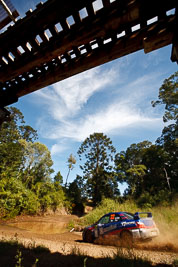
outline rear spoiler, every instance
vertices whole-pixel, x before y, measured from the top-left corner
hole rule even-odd
[[[139,215],[146,214],[147,214],[147,218],[152,218],[153,217],[151,212],[136,212],[134,215],[134,219],[137,220],[141,218],[142,216]]]

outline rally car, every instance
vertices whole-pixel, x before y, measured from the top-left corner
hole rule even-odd
[[[159,236],[159,231],[153,219],[151,212],[137,212],[134,214],[126,212],[114,212],[106,214],[102,217],[94,224],[90,226],[84,228],[83,233],[83,241],[88,242],[92,242],[99,237],[106,237],[113,236],[117,238],[123,242],[132,242],[138,240],[150,240],[155,237]]]

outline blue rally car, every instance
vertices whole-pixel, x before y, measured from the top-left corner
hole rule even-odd
[[[108,237],[114,235],[114,237],[119,238],[124,244],[138,240],[150,240],[155,237],[159,236],[159,231],[153,219],[151,212],[143,212],[141,213],[137,212],[134,214],[126,212],[115,212],[106,214],[102,217],[94,224],[83,229],[83,240],[86,242],[92,242],[99,237]]]

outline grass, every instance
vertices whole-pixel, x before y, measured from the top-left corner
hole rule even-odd
[[[173,267],[178,267],[178,259],[175,259],[173,262]]]
[[[137,211],[138,211],[138,207],[136,205],[133,201],[126,201],[125,203],[121,204],[119,202],[109,199],[104,199],[99,206],[94,209],[88,214],[85,216],[81,218],[81,224],[85,226],[85,225],[89,225],[94,223],[95,222],[101,217],[105,214],[109,212],[124,211],[132,212]]]
[[[170,229],[170,224],[172,227],[173,225],[177,232],[178,231],[178,227],[177,223],[178,219],[178,200],[172,205],[166,207],[162,206],[155,207],[151,209],[150,208],[144,209],[139,208],[133,201],[127,201],[124,203],[120,203],[116,201],[109,199],[104,199],[101,203],[101,204],[88,214],[86,216],[82,217],[80,223],[84,226],[92,224],[105,214],[109,212],[120,211],[125,211],[129,212],[134,213],[138,211],[140,212],[145,211],[151,211],[153,215],[156,222],[156,223],[165,225],[163,226]]]

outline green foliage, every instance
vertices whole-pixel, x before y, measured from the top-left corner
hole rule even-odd
[[[16,262],[15,267],[23,267],[22,264],[22,260],[23,260],[22,256],[22,252],[19,250],[17,250],[17,253],[15,257],[17,261],[17,264]]]
[[[160,190],[154,195],[150,194],[149,192],[145,192],[142,194],[141,195],[137,201],[136,201],[139,207],[144,208],[151,208],[160,204],[160,205],[164,206],[168,206],[171,201],[172,201],[172,197],[171,193],[167,190]]]
[[[158,95],[159,100],[151,102],[154,107],[157,105],[164,104],[165,106],[165,112],[163,118],[163,122],[173,121],[173,123],[164,127],[161,137],[156,140],[156,144],[162,147],[167,155],[167,160],[165,163],[164,171],[167,178],[168,185],[170,189],[174,192],[178,192],[178,166],[177,161],[178,155],[177,151],[178,143],[178,72],[176,72],[168,78],[164,80],[163,84],[159,90],[159,97]]]
[[[23,213],[34,214],[40,211],[44,212],[49,208],[54,211],[64,203],[65,197],[60,181],[59,172],[52,183],[51,174],[53,173],[52,164],[53,164],[49,150],[46,146],[38,142],[34,142],[37,136],[36,131],[31,127],[25,124],[24,118],[22,114],[18,109],[12,107],[8,109],[11,113],[11,122],[3,122],[0,132],[0,217],[6,218],[15,216]]]
[[[37,198],[34,193],[27,189],[25,187],[22,183],[22,182],[14,178],[7,179],[3,178],[5,179],[0,180],[0,207],[1,217],[12,217],[18,215],[23,212],[25,212],[29,214],[35,214],[39,207],[39,204]]]
[[[56,190],[56,185],[53,183],[49,181],[47,182],[39,182],[34,185],[33,190],[38,198],[38,200],[40,204],[40,208],[42,212],[44,212],[48,210],[46,209],[51,209],[55,212],[57,208],[58,207],[62,206],[63,203],[65,199],[65,196],[61,186],[59,186]]]
[[[178,168],[176,158],[176,147],[171,143],[174,142],[174,138],[169,139],[169,143],[168,148],[165,144],[161,146],[161,142],[154,145],[147,141],[142,142],[137,144],[133,144],[124,151],[117,154],[115,160],[116,170],[116,174],[120,182],[126,182],[128,185],[127,191],[125,192],[125,196],[130,196],[138,200],[140,197],[140,205],[148,204],[152,206],[156,205],[165,198],[166,203],[168,201],[170,192],[174,193],[178,189],[177,178],[177,173]]]
[[[21,143],[23,147],[23,153],[24,157],[23,162],[23,166],[21,167],[22,177],[22,181],[26,184],[27,188],[32,189],[33,185],[39,182],[45,182],[49,180],[50,178],[50,174],[53,173],[53,169],[51,167],[53,163],[51,159],[51,157],[50,153],[48,149],[45,145],[38,142],[33,143],[31,142],[26,142],[25,140],[21,140]]]
[[[174,260],[173,263],[173,267],[178,267],[178,258]]]
[[[84,156],[86,160],[82,167],[80,166],[83,171],[83,187],[86,191],[87,196],[93,200],[94,204],[99,203],[103,197],[114,197],[119,195],[119,191],[117,187],[117,182],[114,175],[112,163],[113,163],[113,157],[116,150],[115,149],[112,144],[112,141],[107,136],[100,133],[94,133],[84,140],[78,151],[80,159]]]
[[[61,185],[62,185],[63,181],[63,178],[59,170],[56,175],[54,177],[54,181],[56,185],[56,186]]]
[[[165,106],[165,113],[163,117],[163,121],[166,122],[170,120],[177,120],[178,118],[178,106],[177,108],[178,102],[178,72],[176,72],[167,79],[165,79],[162,85],[159,90],[159,94],[158,99],[160,99],[156,101],[152,101],[152,106],[154,107],[157,105],[164,104]]]
[[[84,194],[83,193],[83,186],[82,179],[78,174],[76,178],[73,182],[72,181],[69,185],[65,190],[67,197],[71,204],[71,209],[72,213],[80,215],[83,214],[84,210],[85,202],[86,202],[86,198]]]

